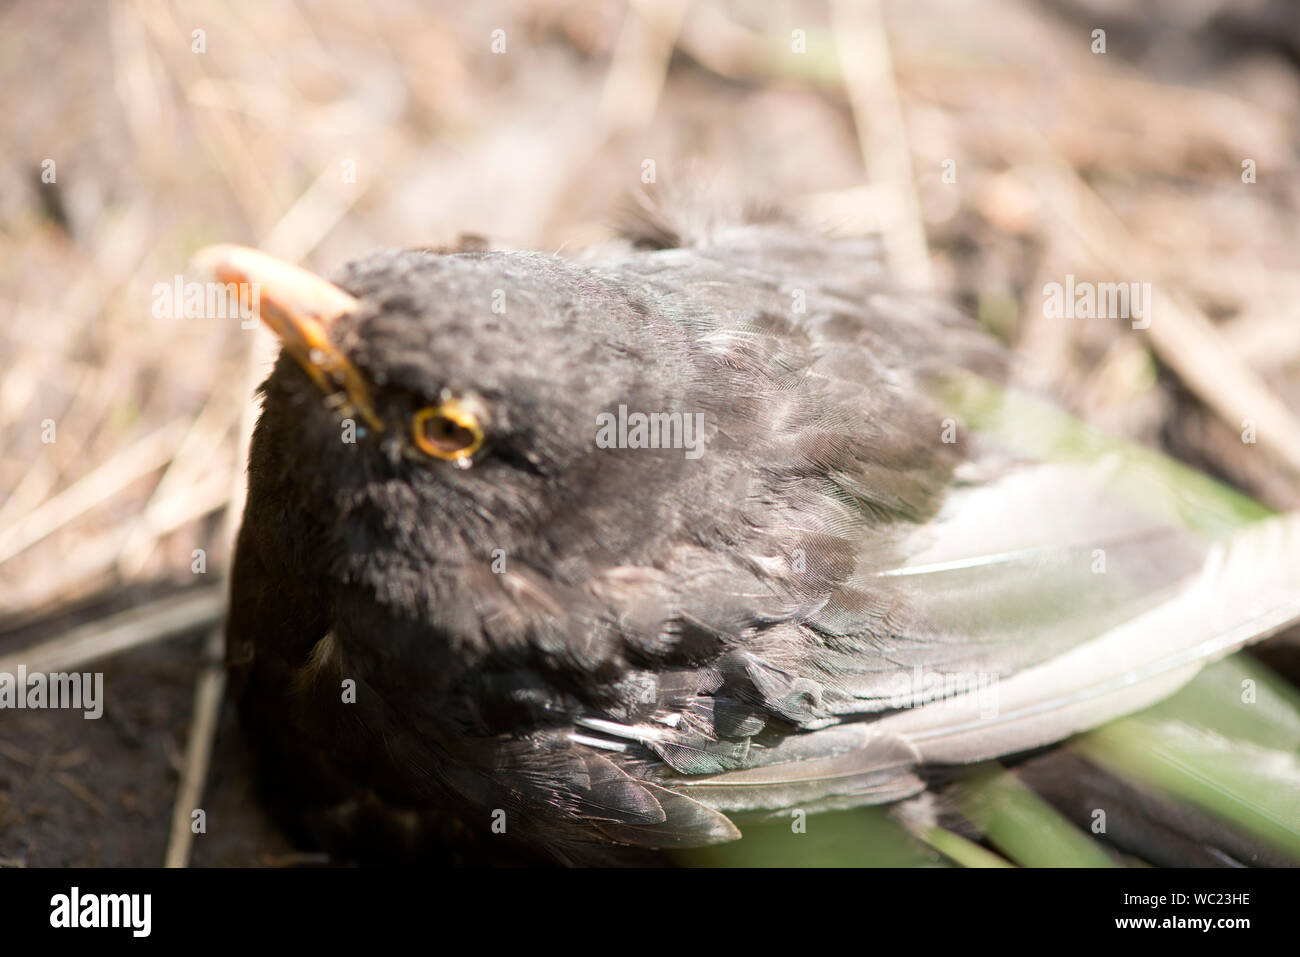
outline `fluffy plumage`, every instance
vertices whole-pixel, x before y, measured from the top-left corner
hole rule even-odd
[[[895,801],[923,789],[925,769],[1033,748],[1159,698],[1213,658],[1296,617],[1296,532],[1286,519],[1228,545],[1214,545],[1134,505],[1103,462],[1075,468],[1023,462],[988,440],[955,431],[938,387],[956,374],[1005,379],[1005,357],[976,327],[939,304],[890,289],[873,242],[828,240],[776,222],[716,229],[703,242],[575,263],[537,254],[384,252],[349,265],[336,280],[361,303],[329,333],[370,384],[377,413],[391,427],[341,442],[341,411],[285,356],[264,385],[265,407],[250,451],[248,504],[237,552],[229,639],[246,713],[263,748],[302,804],[322,809],[357,800],[455,818],[466,832],[491,835],[494,810],[504,810],[507,838],[564,863],[613,859],[625,849],[691,846],[738,838],[729,815]],[[410,415],[449,392],[485,408],[487,443],[468,470],[422,456],[409,442]],[[631,410],[704,415],[704,452],[597,446],[599,415]],[[971,681],[996,682],[997,701],[967,693]],[[341,702],[342,680],[357,682],[356,704]]]

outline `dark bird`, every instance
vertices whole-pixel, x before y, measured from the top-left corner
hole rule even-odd
[[[590,261],[519,252],[382,251],[344,267],[333,284],[245,247],[212,247],[201,258],[219,281],[256,284],[262,317],[283,340],[250,451],[247,504],[235,558],[228,637],[233,684],[265,765],[313,841],[358,831],[357,820],[384,820],[392,844],[475,843],[568,863],[638,860],[644,852],[737,840],[746,816],[900,801],[918,795],[943,768],[1034,749],[1166,697],[1209,662],[1300,617],[1296,521],[1283,516],[1233,531],[1199,520],[1197,503],[1157,477],[1135,478],[1110,457],[1048,462],[1015,448],[1016,421],[1001,435],[966,427],[957,398],[980,388],[995,407],[1012,377],[1000,346],[947,306],[891,287],[874,240],[834,240],[774,220],[689,231],[663,225]]]

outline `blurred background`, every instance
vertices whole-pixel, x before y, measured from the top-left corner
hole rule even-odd
[[[575,254],[612,236],[637,196],[701,182],[790,209],[836,233],[880,232],[899,278],[953,300],[1016,350],[1033,385],[1106,434],[1172,455],[1273,509],[1300,507],[1300,6],[1287,0],[1042,0],[837,2],[542,0],[488,3],[190,0],[0,1],[0,669],[104,670],[109,706],[100,722],[57,711],[0,712],[0,864],[307,864],[260,814],[235,725],[222,709],[216,631],[254,391],[272,357],[263,333],[233,321],[155,316],[155,286],[174,283],[198,246],[227,240],[256,246],[324,273],[377,247],[452,246],[468,235],[493,246]],[[1062,764],[1029,765],[974,794],[990,833],[1004,811],[1019,823],[994,847],[1017,863],[1128,861],[1125,851],[1090,847],[1069,794],[1050,793]],[[697,863],[950,863],[964,852],[902,833],[884,812],[864,811],[794,848],[748,840]],[[1145,334],[1120,321],[1044,319],[1042,286],[1070,275],[1098,281],[1152,281],[1167,309]],[[1257,746],[1294,763],[1300,734],[1295,697],[1300,645],[1283,635],[1250,659],[1272,702]],[[1299,859],[1300,807],[1263,808],[1278,861]],[[1033,814],[1082,855],[1035,859]],[[1200,715],[1237,678],[1210,672],[1190,707]],[[1091,736],[1054,761],[1095,763],[1105,736]],[[1109,751],[1152,753],[1140,727]],[[191,807],[207,810],[209,833],[188,836]]]

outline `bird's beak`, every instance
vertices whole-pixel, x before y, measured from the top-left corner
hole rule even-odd
[[[193,259],[195,267],[223,284],[236,284],[241,302],[250,302],[265,322],[326,395],[343,391],[358,413],[377,431],[382,431],[382,422],[375,413],[366,382],[352,362],[330,340],[329,333],[337,318],[356,309],[359,301],[344,290],[313,273],[252,248],[225,244],[202,248]]]

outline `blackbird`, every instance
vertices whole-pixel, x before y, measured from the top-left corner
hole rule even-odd
[[[747,818],[912,799],[948,767],[1034,749],[1166,697],[1207,663],[1300,617],[1296,520],[1284,515],[1231,532],[1205,521],[1177,484],[1122,468],[1111,455],[1059,460],[1028,455],[1014,439],[1034,426],[1011,419],[1000,435],[966,427],[955,398],[979,387],[998,397],[1016,378],[1000,345],[946,305],[893,287],[873,239],[832,239],[775,218],[686,225],[663,221],[587,260],[523,252],[382,251],[345,266],[332,283],[251,249],[224,245],[203,251],[200,264],[223,283],[248,283],[284,348],[268,379],[248,462],[248,497],[234,561],[228,639],[232,683],[268,773],[307,840],[345,843],[379,820],[372,846],[478,846],[568,864],[642,861],[644,853],[736,840]]]

